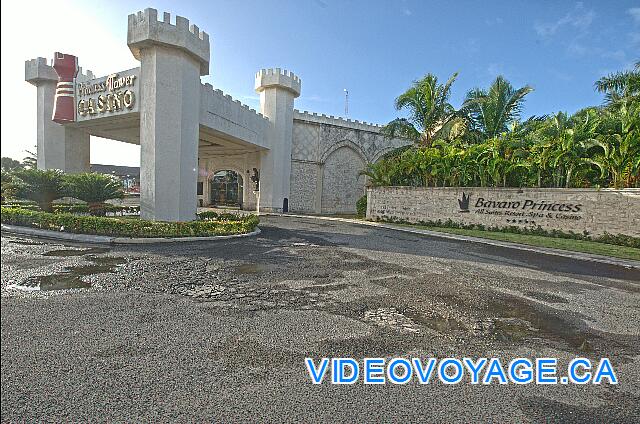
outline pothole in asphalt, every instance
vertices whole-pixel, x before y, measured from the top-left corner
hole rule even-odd
[[[276,267],[270,264],[252,263],[247,263],[238,266],[234,268],[234,272],[238,274],[244,275],[249,274],[258,274],[274,270]]]
[[[45,244],[41,242],[22,240],[10,240],[9,242],[13,244],[24,245],[42,245]]]
[[[94,263],[92,264],[69,267],[64,271],[57,273],[41,276],[28,277],[23,284],[11,284],[7,288],[25,291],[46,291],[76,289],[85,289],[91,287],[91,283],[82,279],[84,277],[96,274],[109,273],[115,272],[116,268],[125,263],[127,259],[114,257],[92,257],[88,259]]]
[[[446,318],[441,316],[435,315],[437,316],[426,317],[422,317],[419,321],[428,327],[440,333],[447,333],[462,329],[461,325],[455,319],[451,318]]]
[[[90,254],[98,254],[105,253],[110,250],[106,248],[90,248],[88,249],[61,249],[53,250],[43,253],[43,256],[63,257],[82,256]]]
[[[408,332],[415,333],[419,331],[418,325],[410,318],[404,315],[395,308],[393,307],[387,308],[383,307],[375,310],[365,310],[363,319],[372,323],[380,327],[385,327],[397,330],[403,332]]]
[[[337,291],[347,289],[351,287],[351,285],[347,284],[337,283],[339,284],[333,284],[315,285],[308,287],[308,290],[315,292],[324,292]]]
[[[318,245],[313,243],[301,242],[296,242],[292,243],[292,246],[297,247],[321,247]]]
[[[524,293],[525,296],[545,302],[552,303],[568,303],[568,300],[560,296],[554,295],[549,293],[539,292],[533,292],[529,291]]]
[[[502,300],[497,300],[489,303],[489,310],[498,316],[493,321],[493,332],[497,339],[516,341],[531,338],[560,339],[574,349],[582,351],[591,351],[590,340],[597,337],[580,330],[575,324],[561,318],[553,313],[540,310],[521,300],[514,298]]]

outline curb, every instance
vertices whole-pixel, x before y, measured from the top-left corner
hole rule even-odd
[[[156,237],[140,238],[118,237],[82,234],[68,233],[20,226],[1,224],[1,230],[13,234],[31,236],[48,239],[88,243],[111,244],[145,244],[168,243],[203,241],[214,241],[248,237],[255,236],[261,233],[261,229],[257,228],[251,233],[216,236],[190,237]]]
[[[421,229],[404,228],[390,224],[345,218],[306,215],[288,214],[264,213],[259,215],[313,219],[343,222],[398,231],[458,241],[462,241],[520,250],[549,255],[563,257],[578,260],[600,263],[628,268],[633,268],[640,269],[640,261],[628,259],[616,258],[601,255],[584,253],[551,248],[538,247],[522,244],[447,233]]]

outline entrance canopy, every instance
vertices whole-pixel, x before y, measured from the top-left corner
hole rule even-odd
[[[58,169],[68,172],[84,172],[89,170],[89,135],[141,145],[140,188],[142,217],[146,219],[173,221],[193,221],[199,200],[196,187],[203,175],[218,171],[210,158],[217,158],[228,170],[230,162],[236,162],[236,172],[244,176],[251,170],[260,177],[259,204],[261,210],[282,211],[283,199],[289,198],[294,99],[300,95],[301,79],[291,72],[278,68],[261,70],[256,73],[254,89],[260,94],[261,114],[207,84],[202,84],[201,77],[208,74],[210,52],[209,35],[183,17],[176,15],[174,24],[168,12],[160,17],[155,9],[149,8],[128,16],[127,45],[140,64],[137,68],[115,72],[99,78],[81,72],[76,56],[56,52],[51,66],[42,57],[25,62],[25,79],[38,88],[38,167],[42,169]],[[209,165],[201,163],[200,159],[208,159]]]
[[[77,84],[76,99],[77,107],[75,121],[67,124],[69,127],[78,128],[91,135],[140,145],[140,114],[138,104],[140,97],[139,87],[140,79],[136,78],[140,72],[139,68],[133,69]],[[201,88],[201,98],[199,134],[199,153],[201,157],[252,152],[268,149],[266,133],[270,122],[254,110],[225,94],[220,90],[214,90],[210,84],[203,84]],[[130,85],[126,87],[128,97],[123,96],[122,91],[108,90],[108,81],[114,77],[118,79],[130,78]],[[92,87],[105,87],[100,91],[95,91]]]

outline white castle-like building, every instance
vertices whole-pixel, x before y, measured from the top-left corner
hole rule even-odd
[[[293,73],[279,68],[259,70],[255,76],[255,89],[260,95],[260,113],[208,84],[202,84],[200,78],[209,74],[210,45],[208,34],[178,15],[174,25],[168,12],[159,21],[156,9],[146,9],[128,17],[128,45],[134,57],[140,61],[140,67],[97,78],[89,71],[83,72],[74,56],[57,53],[50,65],[43,57],[25,62],[25,80],[37,87],[37,161],[39,169],[58,169],[68,172],[84,172],[89,170],[90,135],[141,145],[140,188],[141,216],[149,220],[186,221],[194,219],[197,206],[235,203],[247,210],[323,213],[350,213],[355,211],[356,200],[364,194],[365,177],[359,174],[369,162],[375,162],[386,152],[409,143],[405,140],[384,138],[380,125],[295,110],[293,101],[301,94],[302,80]]]

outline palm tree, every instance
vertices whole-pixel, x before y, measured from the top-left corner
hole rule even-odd
[[[632,144],[629,138],[622,137],[620,134],[614,134],[605,137],[604,141],[598,140],[594,142],[602,149],[602,153],[593,159],[586,159],[591,163],[600,167],[603,176],[608,171],[612,179],[612,184],[614,188],[620,188],[624,186],[631,186],[631,180],[637,177],[640,170],[640,143],[636,143]]]
[[[375,187],[382,186],[391,186],[395,170],[393,164],[394,159],[382,159],[375,163],[370,163],[366,165],[366,169],[360,171],[360,175],[364,175],[368,177],[368,184]]]
[[[408,112],[408,118],[398,118],[392,121],[384,127],[383,133],[390,137],[402,137],[410,139],[417,143],[430,146],[432,141],[442,130],[453,131],[458,130],[448,125],[456,116],[455,110],[449,102],[451,87],[458,74],[454,73],[444,84],[439,84],[436,76],[430,73],[421,79],[413,82],[412,86],[395,100],[395,106],[397,110],[404,110]]]
[[[22,167],[26,168],[35,169],[37,168],[37,155],[34,153],[30,151],[24,150],[27,154],[27,156],[23,159],[22,163]]]
[[[90,213],[93,215],[100,215],[104,214],[104,202],[111,199],[121,198],[124,196],[122,185],[115,177],[109,175],[94,173],[82,173],[80,174],[74,174],[66,176],[65,181],[65,185],[68,195],[77,199],[82,200],[88,203]]]
[[[468,92],[462,109],[467,114],[473,130],[478,130],[483,133],[486,138],[493,138],[508,130],[508,126],[519,118],[525,96],[534,90],[529,85],[516,89],[502,76],[498,76],[487,90],[476,88]]]
[[[624,103],[636,103],[640,102],[640,60],[634,64],[634,69],[626,71],[621,71],[613,73],[596,81],[595,86],[597,91],[605,94],[605,98],[607,105],[614,108],[619,106]]]
[[[14,175],[17,179],[16,197],[35,201],[39,205],[40,209],[46,212],[52,212],[52,202],[64,196],[65,194],[63,183],[63,175],[61,171],[55,170],[23,169],[16,171]]]
[[[597,125],[597,118],[594,110],[584,110],[570,117],[561,112],[553,116],[551,120],[551,130],[548,136],[554,141],[552,155],[556,173],[556,186],[560,187],[564,179],[564,188],[569,188],[576,171],[595,164],[589,160],[591,148],[595,146],[595,136]]]
[[[598,147],[592,156],[591,162],[601,168],[601,177],[607,177],[615,188],[636,186],[640,181],[640,127],[639,123],[640,119],[636,113],[630,113],[631,104],[623,104],[615,110],[607,109],[600,111],[598,132],[595,137],[595,143]]]

